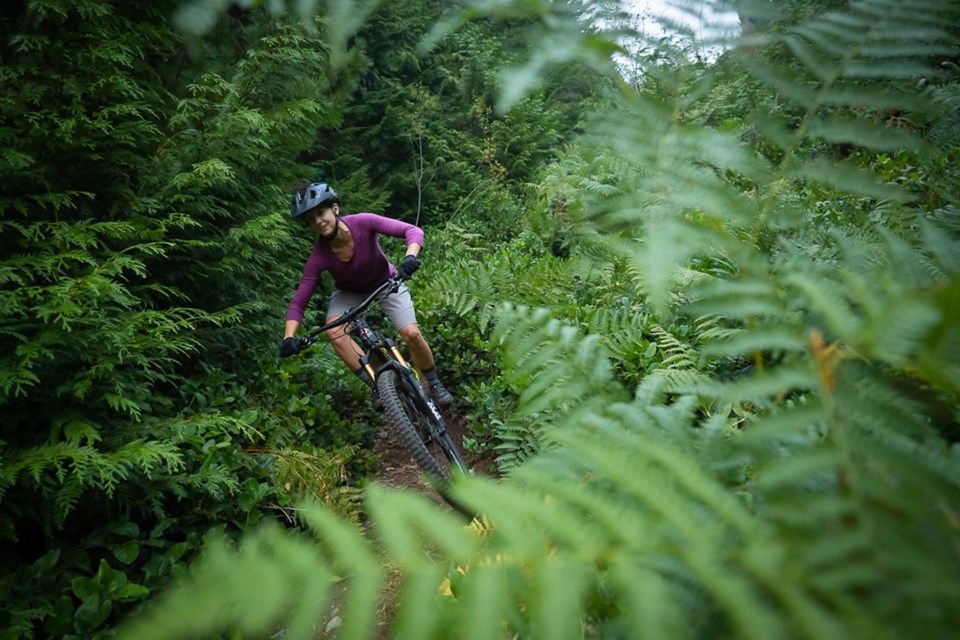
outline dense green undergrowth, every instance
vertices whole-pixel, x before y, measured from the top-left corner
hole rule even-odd
[[[278,4],[222,14],[211,3],[190,2],[191,35],[170,29],[175,1],[142,11],[100,0],[28,3],[3,9],[0,255],[0,588],[2,637],[317,637],[336,604],[345,638],[376,637],[378,622],[394,637],[711,638],[949,637],[956,626],[960,348],[960,191],[956,11],[927,1],[842,3],[787,2],[739,6],[759,29],[715,60],[693,57],[682,39],[632,37],[630,65],[612,66],[616,33],[584,28],[573,3],[531,3],[479,7],[412,2],[396,6],[331,2],[323,18],[271,14]],[[464,446],[501,478],[470,477],[456,487],[458,498],[482,516],[471,525],[415,496],[366,486],[376,463],[369,452],[381,419],[369,406],[366,389],[322,345],[299,358],[277,361],[276,337],[311,241],[284,218],[288,188],[298,179],[322,176],[334,182],[348,210],[380,211],[427,226],[424,266],[411,282],[422,324],[470,434]],[[620,29],[624,16],[606,13],[606,29]]]

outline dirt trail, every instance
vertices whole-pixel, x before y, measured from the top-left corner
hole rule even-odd
[[[383,424],[378,432],[374,450],[381,458],[376,478],[377,482],[387,487],[413,490],[429,497],[440,504],[448,506],[438,494],[423,479],[419,468],[410,454],[390,428]],[[453,419],[445,415],[448,427],[448,433],[463,454],[462,438],[470,432],[461,419]]]
[[[379,429],[373,450],[381,457],[375,481],[387,487],[409,491],[415,491],[427,497],[445,509],[451,508],[433,488],[423,480],[419,468],[409,452],[402,445],[399,439],[389,427],[384,424]],[[375,640],[391,640],[397,601],[402,585],[402,578],[398,571],[387,575],[382,590],[382,598],[377,615]],[[334,606],[333,610],[324,620],[323,626],[314,637],[315,640],[332,640],[337,638],[342,623],[339,606]],[[469,431],[461,420],[445,415],[448,425],[448,430],[455,444],[462,450],[462,439]],[[334,588],[340,591],[345,588],[345,583]]]

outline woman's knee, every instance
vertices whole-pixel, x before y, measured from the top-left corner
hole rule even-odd
[[[406,344],[425,342],[425,340],[417,324],[409,324],[399,329],[400,336]]]

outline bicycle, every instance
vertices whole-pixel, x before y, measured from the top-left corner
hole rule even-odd
[[[381,399],[386,419],[419,466],[432,480],[448,483],[454,474],[466,474],[470,471],[448,433],[445,421],[420,381],[419,375],[401,354],[394,340],[374,329],[366,318],[373,301],[382,295],[388,295],[398,290],[403,281],[400,276],[394,276],[386,281],[364,300],[333,321],[313,328],[298,340],[300,350],[313,345],[321,334],[337,326],[348,325],[346,333],[357,336],[365,350],[359,362],[374,382]]]

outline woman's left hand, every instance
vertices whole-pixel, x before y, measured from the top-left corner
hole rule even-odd
[[[415,271],[420,267],[420,261],[415,255],[406,255],[397,267],[398,273],[402,279],[406,280],[410,278]]]

